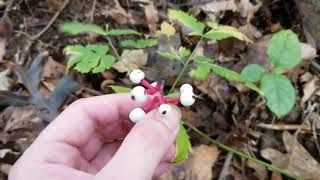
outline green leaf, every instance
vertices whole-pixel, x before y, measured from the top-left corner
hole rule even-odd
[[[142,34],[132,29],[113,29],[109,31],[108,30],[107,35],[113,36],[128,35],[140,35]]]
[[[269,42],[268,45],[267,49],[267,53],[271,61],[271,62],[275,68],[285,69],[289,69],[292,68],[300,63],[301,57],[300,43],[298,38],[296,34],[290,30],[282,30],[275,34]]]
[[[144,48],[157,45],[158,44],[158,40],[156,39],[142,39],[138,40],[125,40],[120,42],[122,46],[127,47],[132,47],[141,49]]]
[[[252,82],[256,82],[260,80],[261,80],[262,77],[264,72],[265,72],[265,69],[261,66],[257,64],[251,64],[247,65],[243,70],[242,68],[241,74],[247,81]]]
[[[246,81],[240,74],[236,72],[223,67],[222,66],[218,66],[218,65],[213,64],[211,65],[210,65],[212,69],[212,71],[218,75],[227,79],[230,81],[244,82]]]
[[[92,72],[95,73],[103,72],[105,69],[109,69],[115,62],[116,60],[114,56],[110,55],[103,55],[103,57],[102,55],[99,63],[98,66],[92,69]]]
[[[189,154],[191,150],[191,143],[189,139],[190,138],[188,134],[187,135],[187,131],[183,125],[182,121],[181,123],[180,121],[180,126],[179,131],[176,138],[176,153],[174,159],[171,161],[175,163],[180,163],[186,160],[187,159]]]
[[[176,20],[188,28],[197,33],[192,33],[195,35],[202,35],[203,32],[205,28],[205,25],[197,20],[195,17],[191,16],[188,14],[182,11],[174,10],[169,10],[168,15],[169,19],[172,20]]]
[[[181,94],[180,92],[173,92],[175,93],[171,93],[165,96],[165,97],[170,98],[179,98]]]
[[[121,86],[115,86],[111,85],[113,86],[108,86],[111,87],[114,92],[117,93],[127,93],[131,92],[132,89],[130,88],[125,87]]]
[[[266,74],[268,75],[264,75],[261,81],[261,90],[263,93],[267,101],[267,104],[268,108],[280,118],[290,112],[290,111],[294,106],[296,98],[295,89],[288,78],[280,74]]]
[[[181,58],[186,57],[187,57],[191,54],[190,50],[186,49],[185,47],[181,46],[178,51],[179,51],[179,54]]]
[[[194,58],[194,60],[197,64],[197,68],[190,71],[189,73],[190,77],[201,80],[205,80],[208,76],[211,71],[220,76],[230,81],[234,81],[243,83],[246,86],[262,95],[264,94],[261,91],[256,85],[251,82],[247,81],[242,75],[236,72],[223,67],[212,63],[212,61],[209,57],[203,56],[198,56]]]
[[[180,61],[180,57],[178,55],[167,52],[161,51],[157,51],[157,53],[161,56],[170,60],[173,60]]]
[[[72,68],[82,73],[86,73],[91,72],[96,73],[104,71],[106,69],[108,69],[115,63],[116,59],[115,57],[108,54],[109,48],[108,46],[99,44],[90,44],[85,47],[81,45],[73,45],[67,46],[64,50],[66,54],[71,56],[70,57],[67,66],[68,71],[71,67]]]
[[[210,72],[212,67],[209,65],[213,65],[212,62],[212,61],[209,57],[203,56],[197,56],[195,57],[194,58],[194,62],[196,62],[197,68],[190,71],[189,73],[190,77],[200,80],[203,80],[207,78]]]
[[[219,25],[215,23],[210,23],[209,21],[208,26],[212,28],[212,29],[205,34],[205,36],[207,39],[216,40],[221,40],[232,37],[240,40],[243,41],[251,43],[252,41],[245,35],[237,29],[233,27],[229,26]]]
[[[106,35],[106,33],[103,28],[94,24],[90,24],[75,22],[70,22],[60,25],[59,31],[66,33],[73,35],[75,35],[85,33],[94,33],[102,35]]]

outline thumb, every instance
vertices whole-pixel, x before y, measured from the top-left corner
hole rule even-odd
[[[122,144],[114,156],[104,168],[96,175],[96,180],[104,179],[121,180],[125,179],[136,180],[147,180],[151,179],[155,171],[161,160],[165,155],[169,148],[173,143],[179,128],[179,122],[181,118],[181,113],[178,107],[171,105],[172,109],[170,112],[165,115],[161,115],[157,109],[149,112],[143,120],[135,125],[124,140]]]

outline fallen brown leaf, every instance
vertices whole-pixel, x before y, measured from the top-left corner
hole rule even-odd
[[[218,1],[213,1],[209,3],[207,3],[201,6],[201,9],[208,15],[211,20],[215,21],[219,14],[220,13],[226,11],[240,12],[241,16],[245,17],[249,20],[253,17],[254,13],[258,11],[262,4],[259,0],[258,3],[254,4],[249,0],[239,0],[241,1],[235,0],[220,0]]]
[[[2,118],[5,123],[4,132],[9,132],[21,129],[28,130],[37,130],[42,129],[45,125],[42,120],[38,117],[37,116],[38,111],[35,106],[29,105],[30,106],[16,107],[8,107],[8,108],[4,110]]]
[[[319,87],[318,80],[320,79],[316,76],[313,76],[313,77],[310,81],[303,85],[303,96],[300,103],[301,105],[302,107],[303,105],[303,104],[309,100]]]
[[[144,5],[144,10],[148,26],[149,30],[151,34],[155,34],[155,33],[157,30],[157,24],[159,20],[158,15],[158,13],[155,7],[153,2],[149,2],[149,4],[145,6]]]
[[[114,6],[110,6],[110,4],[107,4],[107,6],[105,6],[101,12],[101,14],[107,17],[109,17],[109,16],[113,19],[120,24],[126,24],[128,23],[135,24],[134,18],[133,18],[131,13],[126,11],[120,4],[118,0],[113,0],[114,4]]]
[[[261,155],[265,158],[269,160],[275,165],[283,169],[287,170],[295,175],[303,178],[304,179],[309,179],[314,180],[319,179],[320,175],[320,165],[298,141],[295,137],[285,130],[282,135],[283,141],[286,149],[286,153],[279,152],[278,150],[270,148],[264,149],[261,151]]]
[[[212,178],[212,167],[217,160],[218,156],[219,156],[220,152],[215,146],[201,145],[193,148],[192,153],[190,157],[185,163],[172,166],[171,169],[160,177],[159,180],[175,180],[179,179],[194,180],[211,180]]]
[[[304,43],[300,43],[301,47],[301,55],[302,59],[307,60],[311,60],[317,57],[317,50],[314,48],[309,44]]]
[[[3,56],[5,55],[6,51],[6,46],[8,38],[11,36],[12,30],[12,23],[10,19],[7,15],[5,15],[1,18],[0,23],[0,62],[4,61],[3,60]]]
[[[10,91],[11,87],[12,87],[14,82],[8,75],[10,74],[10,70],[7,69],[7,70],[0,72],[0,90],[5,91]]]
[[[124,72],[128,72],[134,69],[137,69],[146,65],[147,63],[148,57],[148,53],[141,49],[137,50],[124,50],[122,54],[121,55],[121,60],[114,64],[113,67],[114,68],[118,71],[122,73]]]
[[[49,9],[54,10],[59,10],[61,7],[63,3],[61,0],[45,0],[45,4]]]
[[[0,166],[0,172],[5,173],[3,174],[8,175],[10,170],[12,166],[12,165],[4,163],[1,163]]]
[[[59,79],[63,76],[66,70],[65,66],[60,63],[56,62],[50,55],[47,60],[45,62],[43,66],[43,69],[42,78],[50,78],[58,80]]]

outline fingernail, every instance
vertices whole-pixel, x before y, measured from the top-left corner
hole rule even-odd
[[[171,111],[164,115],[161,115],[163,123],[176,135],[179,129],[179,122],[181,118],[181,113],[178,107],[171,105]]]

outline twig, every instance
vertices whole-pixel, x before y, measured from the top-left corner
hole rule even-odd
[[[309,131],[309,133],[312,129],[310,125],[310,124],[301,125],[297,124],[296,125],[294,124],[269,124],[261,123],[256,126],[264,129],[267,129],[283,131],[292,130],[296,130],[300,129],[304,131]]]
[[[233,157],[233,153],[231,152],[230,151],[227,155],[227,157],[225,161],[222,169],[219,176],[218,180],[224,180],[227,175],[228,175],[229,171],[229,167],[231,163],[231,161]]]
[[[89,18],[89,22],[92,23],[94,20],[96,5],[96,0],[93,0],[92,8],[91,9],[89,14],[90,14]]]
[[[9,0],[6,2],[6,6],[3,17],[8,15],[8,13],[10,10],[13,4],[13,1],[15,0]]]
[[[180,80],[182,76],[184,73],[184,72],[188,66],[190,61],[191,61],[194,55],[201,44],[203,39],[203,35],[198,42],[195,48],[194,48],[192,53],[188,58],[185,64],[183,64],[183,68],[182,69],[178,75],[178,76],[174,82],[169,92],[169,94],[172,93],[172,92],[177,84]]]
[[[69,0],[65,0],[61,7],[60,8],[55,14],[46,26],[37,34],[31,37],[31,40],[34,41],[41,37],[51,26],[54,22],[59,16],[63,10],[67,5],[69,2]]]
[[[24,46],[21,57],[18,63],[19,65],[24,64],[26,57],[26,56],[29,52],[31,47],[36,40],[37,40],[51,27],[55,20],[56,20],[67,5],[69,2],[69,0],[65,0],[61,7],[60,8],[55,14],[49,22],[40,32],[35,35],[31,36],[29,40],[25,46]]]
[[[318,140],[316,129],[316,123],[318,122],[315,122],[320,120],[317,118],[317,121],[315,118],[313,121],[313,126],[312,124],[313,132],[313,138],[314,136],[316,146],[319,154],[320,154],[320,146]]]

